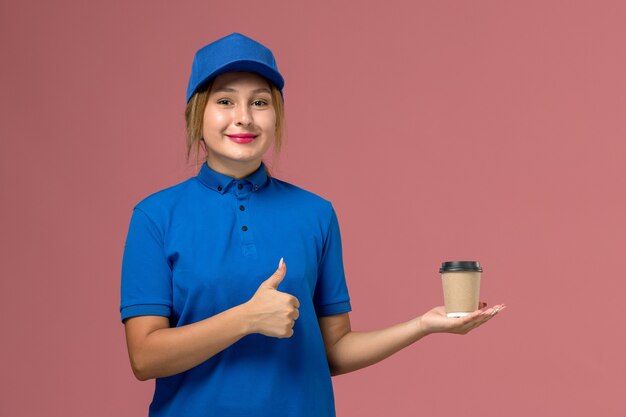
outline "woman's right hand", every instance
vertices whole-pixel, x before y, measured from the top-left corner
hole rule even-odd
[[[129,354],[133,371],[138,379],[143,380],[171,376],[188,370],[202,363],[230,346],[248,334],[259,333],[272,337],[285,338],[292,336],[294,323],[298,316],[299,301],[291,295],[276,290],[286,273],[286,267],[282,261],[277,271],[260,285],[253,297],[248,301],[200,321],[180,326],[170,327],[169,317],[157,316],[135,316],[124,321]]]
[[[294,333],[293,328],[295,321],[299,316],[299,309],[300,304],[297,298],[289,294],[277,290],[277,288],[284,278],[286,273],[286,265],[281,257],[278,270],[260,285],[251,299],[245,303],[246,308],[249,315],[250,325],[250,333],[259,333],[270,337],[285,338],[291,337]]]

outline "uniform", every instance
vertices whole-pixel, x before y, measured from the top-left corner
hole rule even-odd
[[[337,216],[330,202],[310,192],[267,175],[263,161],[258,169],[245,179],[238,180],[213,170],[205,162],[197,176],[149,196],[135,206],[131,219],[123,257],[120,313],[122,320],[135,316],[154,315],[168,317],[172,327],[196,322],[248,301],[262,282],[275,272],[280,258],[284,257],[287,267],[286,276],[277,289],[299,298],[300,306],[292,337],[283,339],[256,334],[248,335],[198,366],[176,375],[157,379],[153,401],[150,407],[150,417],[184,416],[327,417],[335,414],[331,379],[317,317],[350,312],[351,308],[343,267],[341,240]]]

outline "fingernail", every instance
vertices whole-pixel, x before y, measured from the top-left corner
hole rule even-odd
[[[279,266],[277,267],[281,268],[284,262],[283,259],[283,258],[282,256],[279,262]]]

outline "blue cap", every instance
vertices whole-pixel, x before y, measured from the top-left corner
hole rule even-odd
[[[232,33],[205,46],[196,52],[193,63],[187,91],[187,101],[210,80],[223,73],[234,71],[245,71],[254,72],[262,76],[274,84],[282,92],[284,85],[284,80],[278,70],[272,51],[255,40],[238,33]]]

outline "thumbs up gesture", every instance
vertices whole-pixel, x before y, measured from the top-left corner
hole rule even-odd
[[[281,338],[287,338],[293,335],[293,328],[295,321],[299,316],[299,309],[300,304],[297,298],[284,292],[278,291],[278,287],[284,278],[286,273],[286,265],[281,257],[278,269],[265,281],[260,285],[254,295],[246,304],[249,315],[251,329],[251,333],[259,333],[267,336]]]

